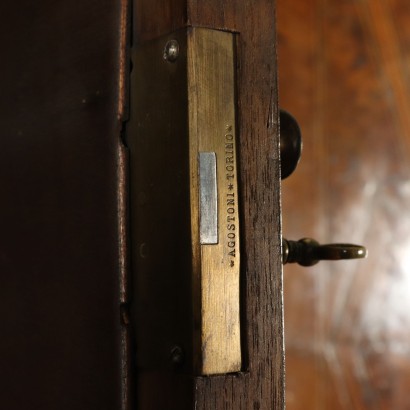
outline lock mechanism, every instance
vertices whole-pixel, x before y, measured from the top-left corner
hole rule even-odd
[[[135,324],[136,366],[140,369],[140,378],[148,377],[152,371],[175,371],[198,375],[222,374],[242,371],[242,357],[240,327],[240,228],[238,195],[237,146],[235,34],[225,31],[201,28],[188,28],[137,46],[132,56],[133,66],[131,77],[131,110],[126,139],[130,154],[131,241],[132,247],[133,292],[132,315]]]
[[[367,258],[367,250],[364,246],[343,243],[320,245],[316,240],[309,238],[305,238],[298,241],[283,239],[282,251],[283,257],[283,264],[290,263],[297,263],[303,266],[313,266],[321,260],[335,260]],[[298,165],[301,156],[302,148],[302,138],[300,129],[296,120],[291,114],[284,110],[280,110],[280,143],[281,165],[281,175],[283,180],[291,175]]]

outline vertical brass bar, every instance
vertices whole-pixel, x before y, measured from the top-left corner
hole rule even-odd
[[[138,389],[142,402],[153,403],[161,398],[149,396],[145,387],[149,384],[152,373],[167,375],[170,392],[178,388],[180,379],[171,377],[172,373],[203,375],[222,374],[241,371],[239,274],[240,270],[236,143],[234,34],[210,29],[193,28],[168,35],[136,48],[133,59],[131,102],[133,108],[127,132],[127,140],[130,151],[131,240],[132,245],[133,293],[132,317],[135,322],[136,361],[139,372]]]
[[[235,83],[234,60],[234,35],[226,32],[204,29],[192,29],[188,36],[188,93],[191,183],[191,208],[192,242],[194,259],[194,281],[200,293],[200,306],[194,300],[194,316],[201,325],[200,329],[201,356],[198,369],[201,374],[216,374],[239,371],[241,369],[239,276],[240,270],[238,202],[236,154]],[[215,152],[217,165],[218,205],[218,243],[210,245],[200,243],[198,232],[198,205],[199,201],[198,176],[198,152],[210,152]]]

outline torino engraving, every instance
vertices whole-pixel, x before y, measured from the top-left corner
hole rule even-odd
[[[236,179],[235,146],[235,138],[232,131],[233,127],[227,124],[224,137],[225,167],[227,189],[226,194],[226,232],[228,252],[227,253],[230,257],[230,261],[229,263],[230,267],[234,267],[235,263],[237,243],[237,224],[236,217],[237,213],[236,182],[235,177]]]

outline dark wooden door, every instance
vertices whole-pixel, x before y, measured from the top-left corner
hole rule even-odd
[[[0,340],[0,361],[1,371],[0,404],[7,409],[37,408],[46,409],[279,409],[284,408],[284,364],[279,149],[275,25],[275,5],[273,1],[144,1],[103,1],[85,0],[78,4],[43,0],[37,3],[4,1],[0,7],[2,38],[0,156],[1,200],[0,224],[2,235],[0,258],[0,321],[3,331]],[[137,322],[133,321],[133,288],[138,272],[134,267],[132,233],[129,228],[134,206],[128,194],[132,187],[128,175],[133,152],[124,145],[133,107],[129,100],[130,58],[133,49],[167,34],[193,27],[201,27],[235,33],[239,183],[241,227],[241,312],[242,366],[239,372],[214,376],[198,376],[194,373],[173,371],[153,372],[140,390],[141,370],[135,364]]]
[[[121,170],[119,153],[122,118],[122,74],[120,50],[125,49],[121,34],[123,6],[119,1],[101,1],[87,0],[75,4],[64,1],[15,2],[6,0],[0,4],[2,50],[0,108],[0,184],[1,188],[0,219],[1,242],[0,259],[0,368],[0,407],[7,409],[121,409],[121,337],[120,306],[121,246]]]

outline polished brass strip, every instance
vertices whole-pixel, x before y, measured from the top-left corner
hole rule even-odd
[[[200,28],[191,30],[188,35],[188,95],[191,184],[191,207],[192,241],[194,259],[194,287],[200,291],[200,302],[194,300],[194,318],[200,325],[200,357],[197,361],[200,374],[217,374],[241,371],[240,320],[240,303],[239,280],[240,276],[239,227],[236,145],[234,35],[231,33]],[[216,177],[218,189],[217,207],[218,231],[218,243],[213,245],[201,244],[201,235],[197,227],[201,216],[198,183],[198,152],[214,152],[216,159]]]

